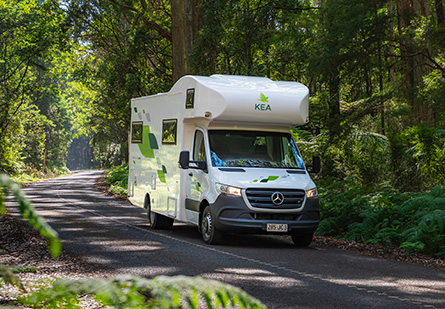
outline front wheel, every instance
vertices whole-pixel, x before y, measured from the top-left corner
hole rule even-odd
[[[201,229],[202,236],[204,241],[208,244],[217,244],[222,240],[223,234],[223,233],[217,230],[215,226],[215,221],[213,216],[210,210],[210,206],[207,206],[204,210],[202,217],[200,229]]]
[[[310,232],[308,233],[300,233],[292,234],[292,239],[295,245],[301,247],[305,247],[309,246],[313,239],[314,232]]]

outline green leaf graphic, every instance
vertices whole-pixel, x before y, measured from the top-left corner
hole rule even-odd
[[[268,97],[267,97],[262,93],[260,93],[260,97],[259,101],[260,101],[264,103],[268,103]]]

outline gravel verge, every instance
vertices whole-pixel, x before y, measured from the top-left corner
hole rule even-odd
[[[85,278],[110,278],[115,276],[113,270],[105,268],[101,266],[88,263],[80,256],[78,256],[63,248],[61,255],[57,258],[53,258],[50,254],[46,240],[36,231],[24,221],[10,215],[0,216],[0,263],[9,266],[13,267],[15,274],[22,282],[25,287],[26,291],[22,291],[12,285],[4,283],[0,280],[0,306],[22,306],[16,303],[19,296],[24,296],[29,291],[34,289],[36,285],[46,285],[58,278],[73,279],[73,280]],[[92,299],[88,297],[84,297],[82,304],[82,308],[97,308],[98,304]]]

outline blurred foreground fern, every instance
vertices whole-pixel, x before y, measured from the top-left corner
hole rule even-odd
[[[183,276],[171,277],[162,276],[151,279],[133,276],[123,276],[112,280],[98,279],[72,280],[60,279],[55,282],[52,287],[34,292],[23,300],[23,304],[36,308],[53,308],[57,307],[72,308],[78,308],[79,296],[87,294],[93,296],[101,304],[110,308],[240,308],[267,308],[260,302],[240,289],[217,281],[205,279],[198,277],[187,277]]]

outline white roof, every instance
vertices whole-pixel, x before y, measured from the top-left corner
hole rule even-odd
[[[307,87],[297,82],[274,81],[268,78],[259,77],[221,75],[213,75],[209,77],[199,76],[185,76],[178,80],[168,94],[174,94],[180,92],[184,93],[184,100],[188,89],[194,88],[194,109],[186,109],[186,117],[205,117],[215,120],[223,121],[273,123],[291,125],[304,125],[308,120],[308,99],[309,91]]]

